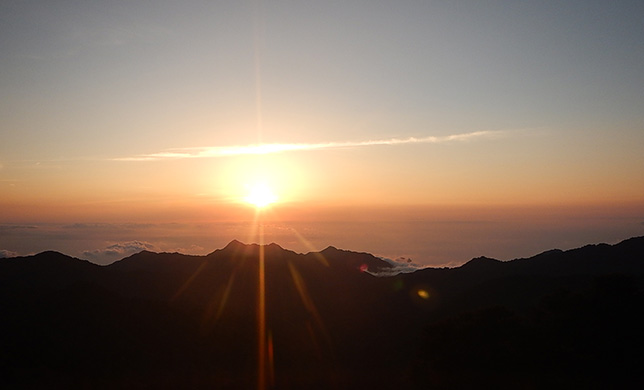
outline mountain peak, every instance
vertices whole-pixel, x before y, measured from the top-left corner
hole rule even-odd
[[[339,249],[334,246],[328,246],[328,247],[324,249],[319,253],[328,253],[337,252],[341,252],[343,251]]]
[[[502,264],[503,262],[499,260],[483,256],[481,256],[472,259],[458,268],[465,269],[479,269],[483,267],[493,266]]]
[[[318,253],[326,258],[331,259],[345,267],[357,269],[363,272],[367,271],[373,273],[387,272],[394,268],[392,264],[386,261],[376,257],[369,253],[359,252],[355,252],[339,249],[333,246],[329,246]]]
[[[255,243],[251,244],[245,244],[235,239],[234,239],[221,250],[228,251],[232,250],[235,251],[245,251],[257,249],[261,246]],[[260,245],[268,250],[275,251],[287,251],[285,249],[275,242],[271,242],[270,244]]]
[[[266,248],[277,249],[283,250],[285,249],[278,244],[273,242],[269,243],[271,244],[266,245]]]
[[[247,245],[243,243],[236,239],[234,239],[228,243],[223,249],[223,250],[230,249],[238,249],[247,247]]]
[[[228,253],[244,253],[252,250],[258,245],[254,244],[246,244],[236,239],[231,240],[226,246],[220,249],[216,249],[216,250],[208,254],[207,256],[212,256],[216,254],[221,252]]]

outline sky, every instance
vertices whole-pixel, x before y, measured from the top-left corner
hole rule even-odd
[[[296,251],[320,250],[329,245],[391,257],[411,257],[421,265],[455,265],[484,254],[506,260],[557,247],[566,249],[592,242],[614,242],[644,233],[644,33],[644,4],[640,1],[297,1],[7,1],[0,2],[0,256],[24,255],[50,249],[104,264],[141,249],[205,254],[235,239],[258,242],[253,225],[259,217],[266,239]],[[258,182],[270,188],[279,201],[259,214],[243,200]]]

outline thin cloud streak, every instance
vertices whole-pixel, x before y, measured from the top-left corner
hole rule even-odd
[[[432,136],[417,138],[415,137],[360,141],[314,143],[287,143],[257,144],[242,146],[202,147],[169,149],[168,151],[114,159],[120,161],[148,161],[176,159],[210,158],[245,155],[256,155],[281,153],[295,151],[320,150],[385,145],[423,144],[436,144],[457,141],[465,141],[477,138],[491,137],[501,135],[504,131],[479,131],[443,136]]]

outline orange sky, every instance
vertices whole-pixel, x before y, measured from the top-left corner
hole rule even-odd
[[[529,216],[536,210],[574,210],[578,218],[593,216],[599,208],[610,218],[640,218],[644,201],[644,35],[642,3],[623,0],[607,3],[570,2],[564,10],[549,3],[532,4],[463,2],[458,8],[447,2],[397,2],[386,5],[357,0],[349,5],[338,3],[277,4],[262,2],[228,3],[190,2],[160,4],[152,10],[141,4],[87,4],[9,3],[0,5],[7,22],[0,26],[0,224],[97,222],[102,223],[210,222],[245,221],[252,212],[243,202],[251,188],[262,182],[275,193],[281,220],[314,222],[329,215],[370,215],[374,222],[386,222],[393,210],[412,219],[421,214],[430,222],[442,210],[451,215],[499,212],[493,219],[502,219],[512,209]],[[0,250],[16,251],[6,237]]]

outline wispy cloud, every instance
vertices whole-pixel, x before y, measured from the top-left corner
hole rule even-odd
[[[391,264],[392,266],[391,268],[375,272],[366,271],[375,276],[392,276],[396,275],[400,273],[410,273],[427,267],[426,265],[422,265],[414,262],[409,258],[402,257],[395,259],[391,259],[380,257],[380,259],[385,261]]]
[[[87,250],[83,252],[83,256],[92,260],[105,257],[110,258],[124,257],[145,250],[152,250],[150,251],[158,250],[154,244],[142,241],[126,241],[128,242],[117,243],[110,245],[105,248],[92,250]]]
[[[358,141],[311,143],[282,143],[256,144],[241,146],[224,146],[169,149],[165,151],[115,159],[121,161],[147,161],[177,159],[210,158],[244,155],[252,155],[269,154],[299,151],[346,148],[386,145],[425,144],[435,144],[459,141],[466,141],[478,138],[492,137],[502,135],[504,131],[479,131],[474,132],[440,136],[398,138]]]
[[[8,250],[2,249],[0,249],[0,258],[5,258],[16,257],[18,254],[16,252]]]

